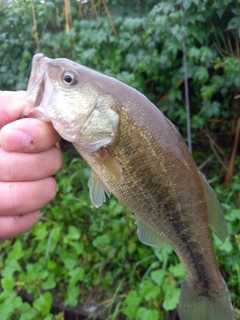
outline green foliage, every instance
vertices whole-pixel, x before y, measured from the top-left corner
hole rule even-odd
[[[239,114],[238,96],[240,87],[239,39],[240,35],[239,14],[239,4],[235,1],[188,0],[184,1],[107,1],[108,6],[117,35],[115,35],[104,8],[100,1],[91,2],[71,1],[70,31],[66,31],[66,18],[62,1],[7,1],[0,2],[0,74],[0,86],[2,90],[26,89],[32,56],[39,51],[51,57],[66,57],[118,78],[139,90],[155,103],[177,126],[182,134],[186,135],[186,121],[183,60],[183,41],[186,45],[187,71],[191,108],[194,150],[194,156],[199,164],[214,155],[204,168],[205,173],[215,182],[214,187],[221,202],[228,222],[230,236],[224,244],[212,236],[219,265],[227,282],[235,307],[240,309],[240,258],[239,197],[240,185],[239,174],[234,175],[232,184],[226,187],[219,183],[223,181],[235,138],[234,123]],[[90,203],[87,186],[90,170],[74,151],[70,150],[64,156],[64,167],[56,176],[58,183],[58,196],[43,209],[40,222],[29,233],[7,240],[0,248],[0,309],[1,319],[63,319],[64,306],[74,307],[81,304],[90,317],[98,316],[107,319],[167,319],[177,306],[180,287],[185,271],[169,245],[159,249],[152,249],[141,244],[136,235],[136,227],[132,214],[112,197],[104,206],[96,210]],[[35,12],[37,29],[33,32],[34,20],[31,12]],[[236,157],[235,169],[239,171],[240,159]],[[54,315],[52,307],[58,305],[59,313]]]

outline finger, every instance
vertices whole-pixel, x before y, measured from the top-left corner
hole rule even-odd
[[[22,216],[1,216],[0,219],[0,239],[6,239],[6,238],[14,236],[21,233],[28,232],[40,218],[40,211],[34,211],[36,212],[29,213]]]
[[[23,109],[28,106],[30,107],[32,103],[28,100],[26,98],[26,92],[24,91],[19,91],[15,92],[9,91],[0,91],[0,129],[5,125],[15,120],[20,118],[23,112]]]
[[[60,137],[51,124],[41,121],[37,119],[29,118],[25,118],[13,122],[3,127],[0,133],[0,146],[7,151],[16,151],[36,153],[45,150],[49,149],[55,143],[60,140]]]
[[[0,181],[15,181],[13,182],[22,181],[29,181],[40,180],[48,177],[56,173],[61,167],[62,163],[62,159],[60,150],[55,147],[53,147],[41,153],[27,153],[7,152],[0,148]]]
[[[24,214],[36,211],[45,206],[56,194],[56,183],[53,178],[49,177],[41,180],[36,181],[22,182],[0,182],[0,216],[8,216]]]

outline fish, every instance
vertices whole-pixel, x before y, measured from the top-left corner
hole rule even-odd
[[[164,114],[140,92],[116,79],[65,58],[51,59],[38,52],[33,58],[31,73],[27,90],[27,99],[31,100],[32,107],[24,110],[24,116],[31,117],[50,122],[61,137],[72,143],[79,153],[92,169],[88,184],[91,202],[98,209],[112,193],[133,212],[136,221],[138,237],[142,243],[152,247],[160,247],[167,243],[171,245],[186,270],[186,276],[181,286],[178,307],[178,312],[181,320],[236,320],[227,286],[218,268],[209,230],[209,227],[223,243],[228,235],[226,222],[217,198],[205,177],[199,171],[183,139],[176,128]]]

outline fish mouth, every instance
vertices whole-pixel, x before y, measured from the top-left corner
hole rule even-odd
[[[32,64],[32,68],[26,94],[26,98],[30,103],[31,106],[26,107],[23,111],[23,117],[29,117],[38,119],[47,122],[51,122],[56,131],[64,138],[69,141],[74,142],[77,138],[77,134],[79,130],[79,124],[74,120],[65,116],[66,117],[59,118],[55,116],[51,109],[51,105],[55,102],[57,95],[57,89],[54,88],[54,84],[51,79],[49,75],[49,71],[54,61],[43,54],[39,53],[33,57]]]
[[[46,58],[43,53],[38,53],[33,57],[32,64],[32,68],[28,85],[26,95],[27,100],[31,101],[31,107],[26,107],[23,111],[23,117],[33,117],[45,121],[49,122],[51,121],[47,112],[47,103],[49,103],[52,86],[47,73],[46,68],[44,61]]]

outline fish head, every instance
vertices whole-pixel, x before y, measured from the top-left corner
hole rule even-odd
[[[94,151],[111,140],[109,136],[113,136],[118,118],[115,112],[106,118],[106,114],[113,111],[103,110],[102,98],[104,95],[104,90],[99,86],[95,80],[94,76],[89,76],[91,70],[70,60],[64,58],[52,59],[45,57],[41,52],[33,57],[31,74],[27,90],[27,96],[32,102],[32,108],[24,110],[24,116],[34,117],[44,121],[51,122],[58,133],[65,139],[71,142],[87,147],[92,145],[92,151]],[[98,73],[92,70],[92,72]]]

